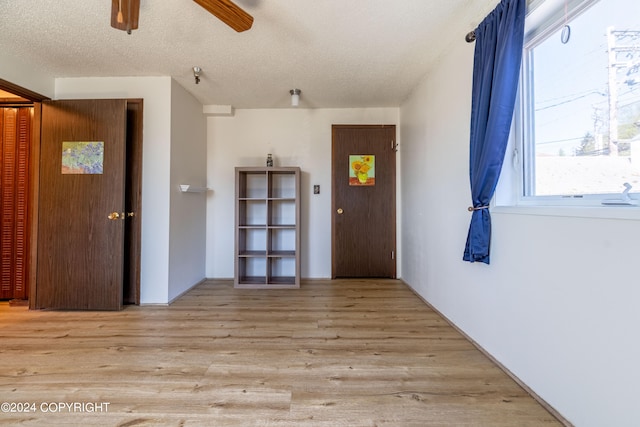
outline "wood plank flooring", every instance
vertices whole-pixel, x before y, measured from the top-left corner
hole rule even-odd
[[[29,413],[0,411],[0,425],[164,426],[325,426],[555,426],[562,425],[529,395],[398,280],[331,280],[305,282],[296,290],[256,290],[234,289],[231,281],[209,281],[199,285],[168,307],[130,306],[119,312],[30,311],[0,303],[0,402],[8,402],[16,411],[22,403],[31,404]]]

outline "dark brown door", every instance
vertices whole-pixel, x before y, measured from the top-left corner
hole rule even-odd
[[[43,102],[40,160],[36,308],[107,310],[120,309],[123,302],[124,244],[126,214],[125,209],[125,185],[127,106],[126,100],[71,100]]]
[[[0,268],[0,299],[28,299],[28,285],[27,287],[29,228],[28,220],[29,210],[29,156],[31,140],[31,120],[33,112],[33,107],[5,107],[0,109]]]
[[[395,246],[395,177],[396,173],[395,160],[395,125],[333,125],[332,130],[332,277],[375,277],[396,278]]]

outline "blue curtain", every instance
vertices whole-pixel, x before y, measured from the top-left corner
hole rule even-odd
[[[490,263],[491,219],[488,206],[496,188],[506,149],[514,108],[522,56],[526,0],[502,0],[498,6],[492,11],[476,29],[473,77],[470,142],[470,181],[473,206],[468,209],[473,211],[463,258],[465,261]]]

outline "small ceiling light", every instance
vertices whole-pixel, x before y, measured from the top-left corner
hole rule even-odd
[[[296,107],[300,104],[299,103],[301,91],[300,89],[292,89],[291,91],[290,89],[291,99],[291,106]]]
[[[193,72],[195,80],[195,84],[199,84],[200,80],[201,68],[197,66],[194,66],[193,68]]]

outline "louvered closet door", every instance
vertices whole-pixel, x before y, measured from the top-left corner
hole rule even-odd
[[[0,244],[0,299],[24,299],[28,298],[27,281],[27,262],[28,240],[27,228],[29,169],[29,150],[31,134],[32,107],[8,108],[0,108],[0,141],[2,157],[0,163]]]

